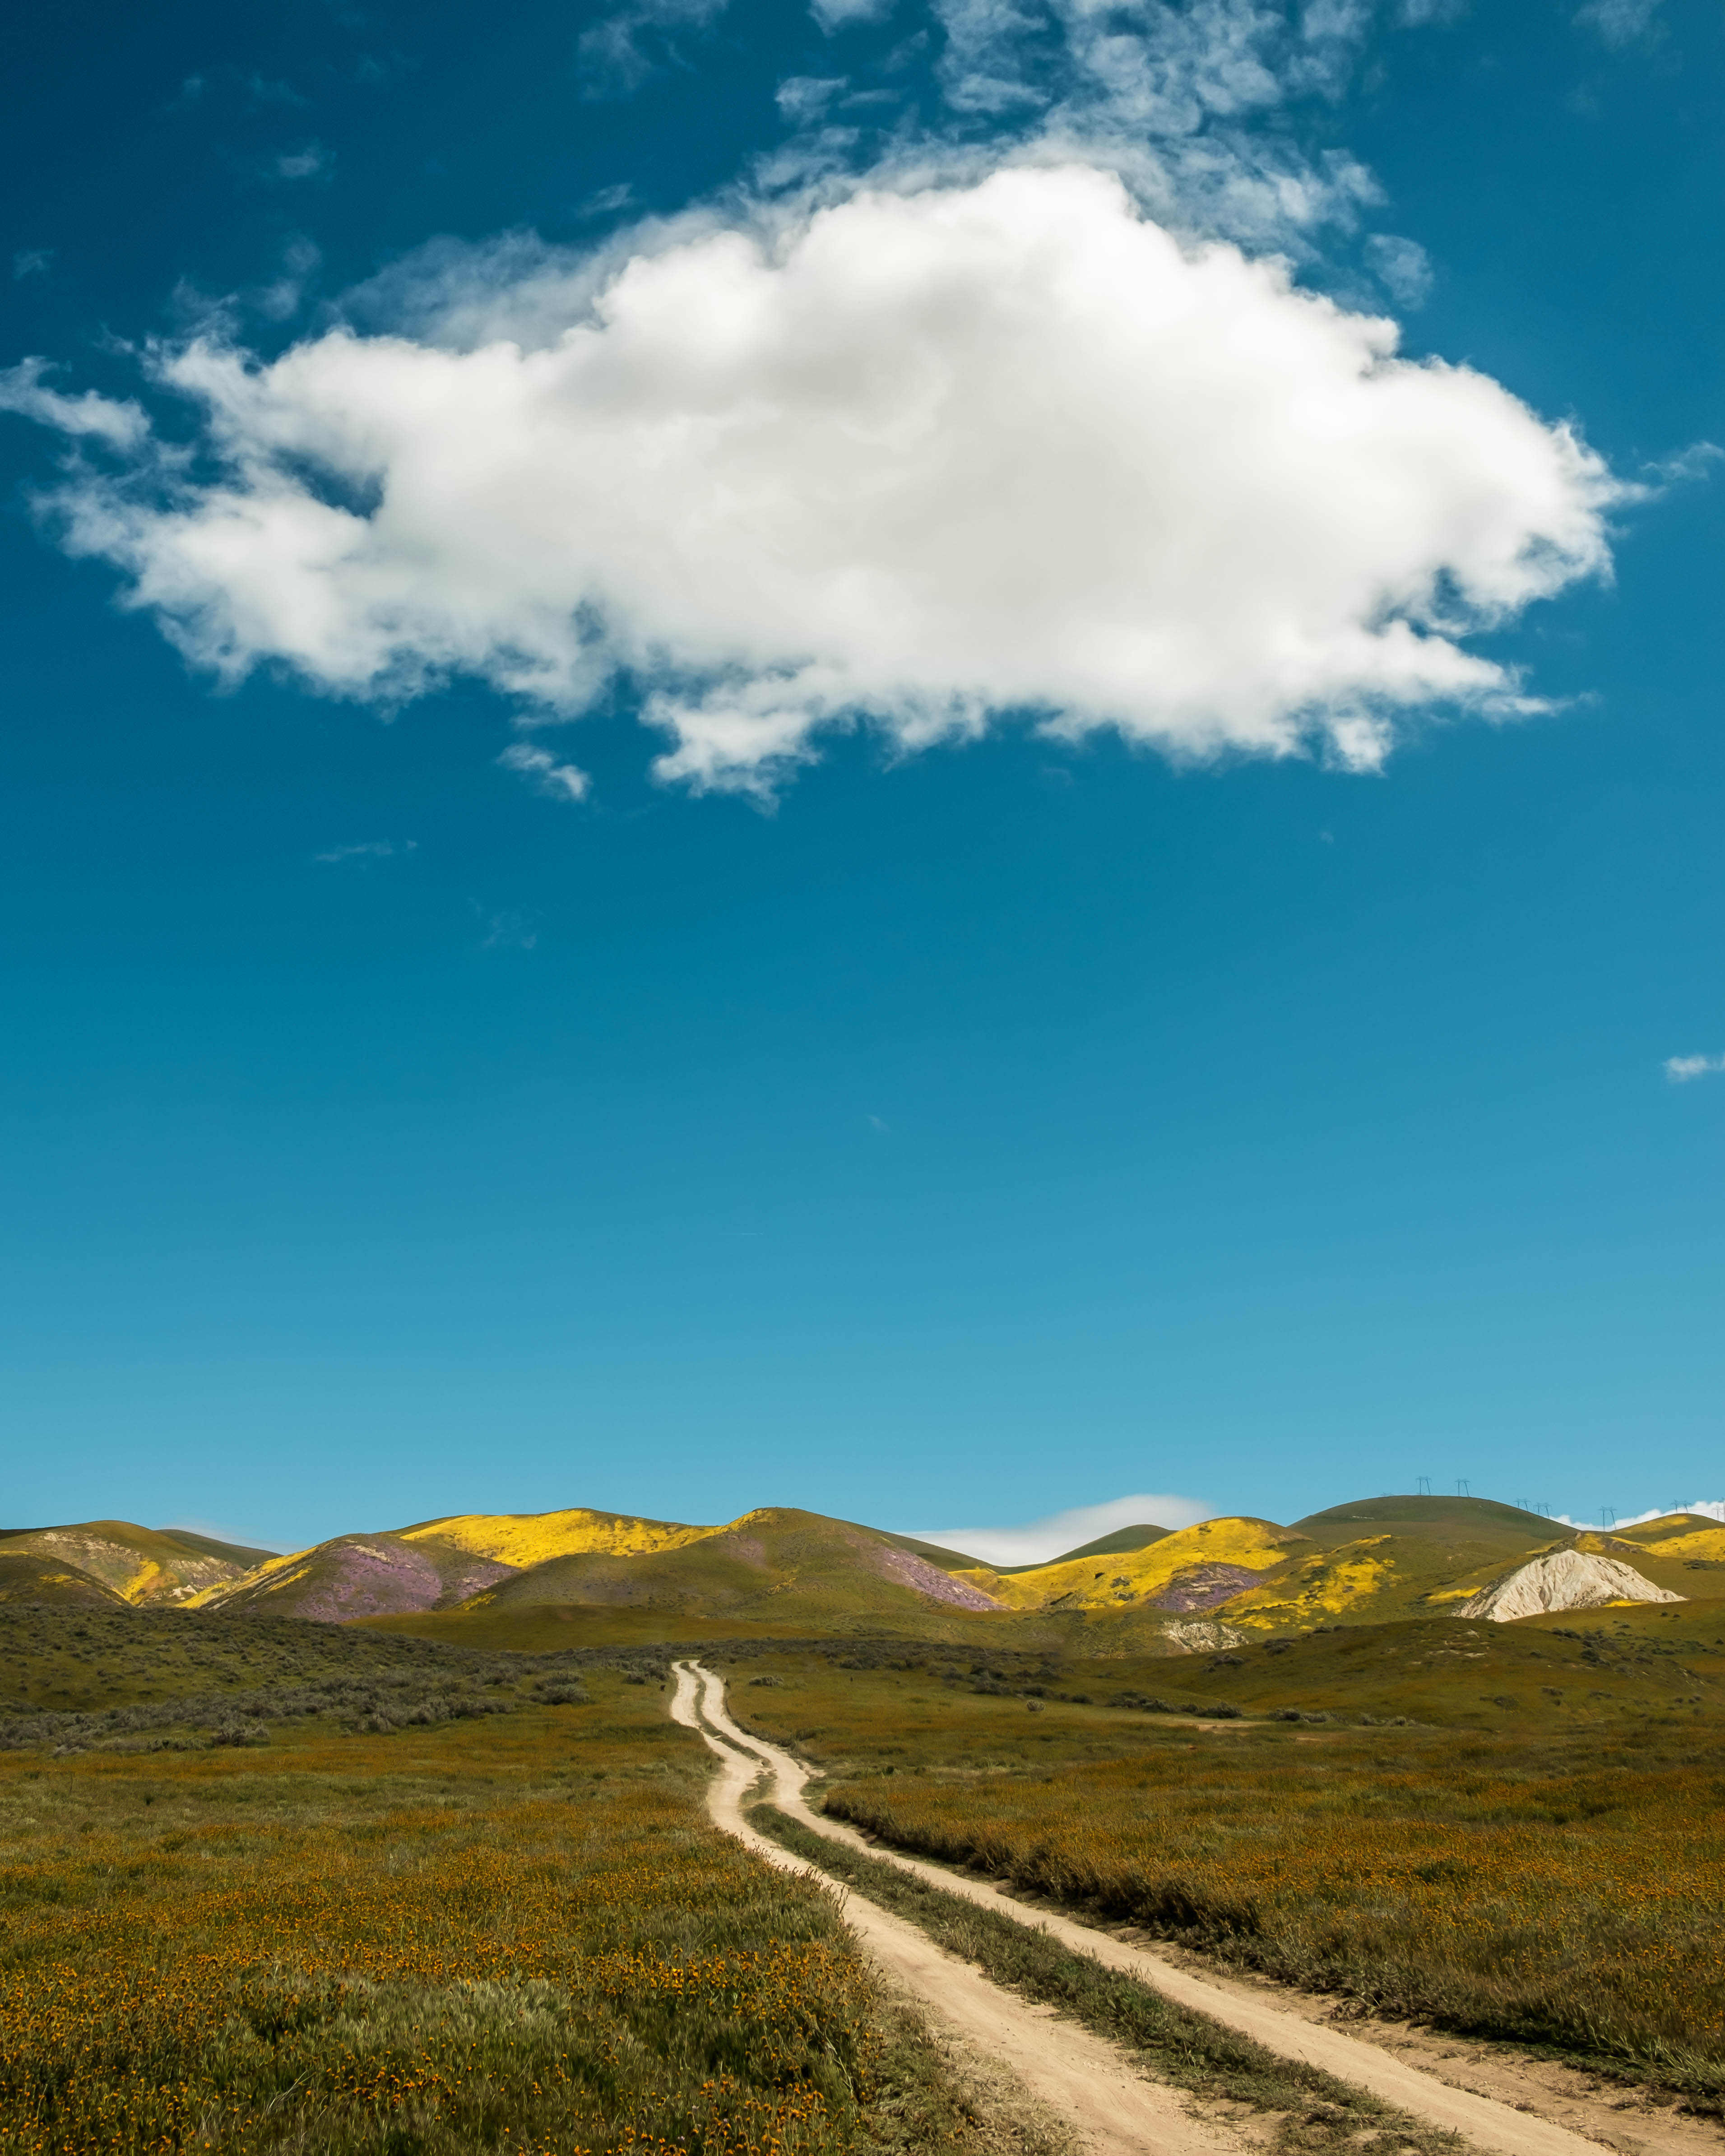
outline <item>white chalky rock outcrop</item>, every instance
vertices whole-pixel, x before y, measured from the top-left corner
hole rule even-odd
[[[1598,1608],[1616,1601],[1674,1602],[1687,1599],[1658,1587],[1622,1561],[1564,1548],[1529,1562],[1461,1604],[1457,1615],[1505,1622],[1543,1613]]]

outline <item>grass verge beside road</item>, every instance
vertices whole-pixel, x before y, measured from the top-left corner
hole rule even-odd
[[[1425,2126],[1315,2067],[1287,2060],[1169,1999],[1153,1987],[1072,1950],[1045,1932],[928,1885],[884,1861],[866,1856],[811,1831],[769,1804],[750,1810],[751,1824],[827,1874],[916,1924],[941,1945],[1029,1999],[1053,2007],[1132,2053],[1158,2078],[1204,2098],[1224,2100],[1279,2116],[1276,2147],[1287,2156],[1357,2148],[1365,2134],[1382,2150],[1449,2156],[1463,2146],[1456,2136]]]
[[[1679,2094],[1695,2109],[1725,2111],[1725,1713],[1716,1704],[1585,1722],[1555,1719],[1481,1728],[1238,1721],[1212,1728],[1118,1706],[1120,1677],[1068,1666],[1035,1694],[901,1653],[896,1666],[810,1656],[762,1658],[737,1673],[732,1711],[813,1758],[829,1774],[826,1809],[892,1845],[978,1871],[1072,1909],[1127,1922],[1235,1965],[1349,1997],[1389,2014],[1533,2047]],[[1481,1664],[1458,1653],[1448,1684],[1461,1702],[1481,1688]]]

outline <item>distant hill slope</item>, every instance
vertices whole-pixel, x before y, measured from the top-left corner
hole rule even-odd
[[[1671,1516],[1614,1534],[1574,1530],[1490,1499],[1404,1496],[1363,1499],[1314,1513],[1291,1527],[1243,1515],[1170,1532],[1147,1523],[1121,1530],[1044,1565],[995,1569],[955,1551],[801,1510],[768,1507],[719,1526],[698,1526],[576,1507],[533,1515],[462,1514],[372,1534],[352,1534],[241,1567],[259,1553],[177,1529],[151,1530],[112,1520],[0,1535],[0,1601],[122,1602],[342,1622],[471,1616],[494,1628],[589,1610],[609,1629],[646,1635],[661,1619],[714,1625],[963,1638],[1004,1625],[1029,1643],[1061,1641],[1085,1654],[1172,1655],[1221,1650],[1258,1639],[1468,1612],[1579,1609],[1616,1579],[1626,1596],[1725,1594],[1725,1526],[1690,1515]]]
[[[266,1612],[336,1622],[471,1608],[495,1610],[571,1604],[729,1615],[770,1613],[775,1621],[811,1623],[866,1615],[911,1619],[932,1609],[995,1609],[995,1599],[878,1531],[806,1512],[768,1509],[719,1527],[692,1527],[580,1509],[535,1516],[464,1515],[377,1534],[341,1536],[312,1548],[275,1558],[197,1598],[199,1608]]]
[[[10,1553],[0,1543],[0,1604],[68,1604],[88,1607],[129,1608],[123,1597],[80,1568],[26,1551]]]
[[[921,1619],[932,1609],[986,1611],[999,1607],[996,1599],[873,1529],[789,1508],[768,1508],[750,1513],[689,1543],[631,1558],[597,1553],[555,1558],[499,1584],[475,1599],[472,1608],[495,1612],[555,1602],[716,1616],[768,1615],[778,1625],[861,1617]]]
[[[514,1568],[428,1539],[412,1542],[399,1533],[340,1536],[312,1548],[273,1558],[241,1578],[213,1588],[197,1598],[193,1606],[205,1609],[280,1614],[331,1622],[454,1606],[511,1573]]]
[[[210,1537],[180,1527],[163,1527],[153,1532],[197,1554],[236,1564],[243,1569],[248,1569],[278,1554],[275,1550],[234,1544]]]
[[[1243,1638],[1272,1634],[1298,1635],[1332,1623],[1366,1624],[1441,1613],[1447,1605],[1465,1603],[1517,1563],[1528,1562],[1573,1539],[1543,1517],[1484,1498],[1397,1496],[1355,1501],[1317,1512],[1296,1522],[1292,1532],[1305,1538],[1306,1548],[1287,1568],[1220,1606],[1214,1614]]]
[[[1579,1537],[1577,1546],[1623,1558],[1660,1587],[1697,1599],[1725,1595],[1725,1527],[1703,1516],[1678,1513],[1607,1535]]]
[[[877,1531],[896,1547],[922,1557],[945,1570],[995,1573],[1003,1578],[1091,1557],[1136,1552],[1171,1532],[1157,1525],[1131,1525],[1054,1558],[1024,1565],[990,1567],[983,1559],[912,1537],[885,1531]]]
[[[0,1537],[0,1556],[41,1559],[52,1566],[75,1568],[134,1606],[189,1603],[205,1589],[239,1578],[264,1553],[244,1551],[177,1530],[154,1530],[121,1521],[104,1520],[13,1532]]]
[[[521,1570],[553,1558],[583,1553],[636,1556],[685,1546],[720,1531],[714,1527],[691,1526],[584,1508],[572,1508],[540,1514],[456,1516],[424,1522],[398,1531],[402,1540],[496,1560]]]
[[[1242,1517],[1209,1521],[1159,1536],[1147,1544],[1114,1554],[1070,1557],[1039,1567],[999,1573],[980,1568],[961,1576],[1017,1610],[1149,1609],[1179,1617],[1211,1610],[1286,1563],[1296,1551],[1307,1546],[1301,1536],[1267,1521]]]
[[[535,1515],[470,1514],[444,1517],[375,1534],[341,1536],[305,1550],[273,1558],[197,1598],[194,1607],[252,1610],[334,1621],[454,1609],[497,1584],[560,1558],[597,1553],[629,1558],[680,1547],[718,1531],[579,1507]]]
[[[1045,1563],[1060,1564],[1077,1562],[1086,1558],[1133,1553],[1147,1548],[1175,1532],[1157,1525],[1145,1523],[1127,1526],[1045,1560]],[[1001,1568],[1008,1573],[1036,1568],[1029,1567]]]
[[[1294,1522],[1292,1531],[1332,1548],[1354,1542],[1367,1535],[1388,1532],[1404,1537],[1502,1548],[1507,1552],[1545,1543],[1565,1532],[1542,1515],[1488,1499],[1404,1495],[1363,1499],[1332,1507]]]
[[[884,1530],[874,1530],[885,1540],[898,1548],[920,1558],[943,1570],[950,1572],[977,1568],[983,1562],[973,1556],[933,1544],[917,1538]]]
[[[1081,1619],[1095,1652],[1200,1651],[1263,1636],[1304,1635],[1329,1624],[1375,1624],[1474,1607],[1517,1570],[1564,1550],[1629,1563],[1650,1593],[1704,1594],[1694,1575],[1725,1563],[1725,1529],[1697,1519],[1649,1523],[1640,1544],[1563,1528],[1543,1517],[1493,1501],[1464,1497],[1394,1496],[1358,1500],[1312,1515],[1288,1528],[1249,1517],[1213,1521],[1159,1537],[1138,1551],[1066,1558],[1046,1566],[995,1572],[980,1567],[961,1574],[1018,1610]],[[1556,1568],[1552,1590],[1580,1608],[1596,1601],[1608,1573],[1584,1566]],[[1625,1595],[1643,1594],[1624,1576]]]

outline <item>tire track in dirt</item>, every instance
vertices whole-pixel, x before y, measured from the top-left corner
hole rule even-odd
[[[1154,1952],[1020,1901],[1004,1891],[885,1848],[809,1808],[803,1796],[809,1771],[778,1746],[738,1729],[726,1707],[723,1680],[694,1662],[677,1666],[699,1686],[705,1719],[721,1738],[751,1757],[737,1794],[764,1768],[772,1776],[777,1807],[815,1833],[896,1866],[932,1886],[1047,1932],[1065,1946],[1147,1983],[1176,2003],[1253,2039],[1281,2057],[1302,2061],[1361,2088],[1426,2123],[1458,2133],[1490,2156],[1599,2156],[1599,2143],[1555,2123],[1450,2084],[1366,2041],[1205,1979]],[[741,1822],[752,1846],[773,1849],[780,1862],[787,1856]],[[1078,2031],[1061,2023],[1061,2042]]]
[[[1014,2075],[1038,2103],[1055,2113],[1094,2156],[1243,2156],[1246,2145],[1238,2136],[1194,2113],[1180,2093],[1143,2077],[1116,2046],[994,1984],[968,1964],[947,1953],[916,1927],[854,1894],[845,1897],[844,1918],[878,1964],[961,2037]],[[762,1757],[770,1748],[737,1731],[724,1707],[722,1681],[694,1664],[679,1662],[670,1711],[673,1719],[699,1733],[720,1761],[708,1794],[714,1822],[769,1864],[803,1874],[811,1867],[748,1825],[742,1805],[765,1770],[779,1773],[778,1761]]]

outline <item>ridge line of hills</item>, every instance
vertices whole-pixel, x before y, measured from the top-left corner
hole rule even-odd
[[[1245,1515],[1171,1531],[1149,1522],[1123,1529],[1041,1563],[1003,1568],[906,1536],[793,1508],[764,1507],[711,1527],[576,1507],[532,1515],[449,1515],[380,1532],[341,1535],[299,1552],[270,1553],[177,1529],[150,1529],[114,1519],[0,1532],[0,1602],[172,1608],[221,1614],[271,1614],[502,1641],[574,1624],[585,1637],[645,1636],[673,1618],[733,1633],[898,1633],[957,1640],[1016,1637],[1101,1655],[1215,1653],[1253,1641],[1415,1617],[1497,1618],[1725,1596],[1725,1527],[1695,1515],[1676,1513],[1611,1534],[1560,1528],[1544,1517],[1486,1499],[1390,1496],[1346,1502],[1286,1526]]]

